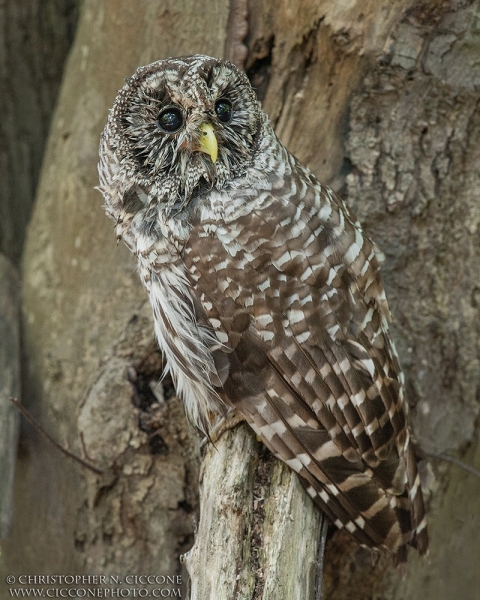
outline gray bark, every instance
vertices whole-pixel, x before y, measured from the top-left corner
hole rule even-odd
[[[191,582],[191,600],[214,598],[218,600],[241,599],[272,600],[280,598],[292,598],[313,599],[315,590],[317,547],[320,538],[321,514],[313,505],[297,478],[287,467],[263,450],[246,424],[227,432],[215,444],[208,447],[203,461],[200,490],[200,521],[194,546],[185,559]]]

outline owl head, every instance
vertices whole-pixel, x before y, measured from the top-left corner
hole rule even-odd
[[[230,180],[243,174],[253,162],[258,145],[259,132],[265,117],[246,76],[231,63],[202,55],[166,59],[140,68],[128,79],[117,97],[109,116],[102,140],[101,153],[107,173],[102,172],[102,160],[100,166],[101,190],[106,185],[124,188],[125,193],[134,188],[144,198],[161,204],[170,211],[182,208],[194,197],[214,187],[222,187]],[[105,154],[109,157],[109,164],[105,164]]]

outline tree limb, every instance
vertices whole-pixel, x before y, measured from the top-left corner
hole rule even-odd
[[[265,449],[245,424],[233,430],[227,431],[214,446],[208,446],[202,467],[200,494],[200,520],[194,547],[182,558],[191,578],[191,600],[214,598],[218,600],[248,599],[255,600],[270,600],[284,598],[314,599],[317,562],[317,549],[322,523],[321,514],[306,493],[294,473]]]

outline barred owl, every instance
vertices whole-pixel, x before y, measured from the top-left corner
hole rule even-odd
[[[343,202],[294,157],[278,140],[245,75],[229,62],[197,55],[159,61],[138,69],[119,92],[100,141],[99,177],[107,214],[115,221],[117,235],[137,257],[140,276],[151,300],[156,336],[191,422],[207,432],[213,416],[237,409],[273,454],[295,470],[313,500],[339,528],[347,530],[361,545],[388,550],[403,562],[409,544],[424,554],[428,544],[422,492],[407,422],[401,369],[389,331],[389,311],[379,270],[379,253]]]

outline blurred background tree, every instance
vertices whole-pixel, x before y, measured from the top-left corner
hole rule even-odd
[[[115,245],[112,228],[102,211],[100,194],[94,190],[99,137],[117,90],[137,66],[170,56],[197,53],[225,56],[243,65],[279,135],[288,148],[346,199],[386,256],[384,278],[394,318],[394,335],[406,374],[408,399],[420,452],[456,456],[472,466],[480,464],[478,429],[480,374],[480,202],[480,105],[480,4],[472,0],[284,0],[274,3],[264,0],[6,0],[0,5],[1,31],[0,250],[20,269],[23,282],[22,399],[57,440],[107,471],[101,477],[69,461],[26,426],[22,429],[15,480],[13,532],[2,543],[2,569],[7,573],[180,574],[179,555],[193,543],[193,516],[197,509],[198,448],[168,381],[163,387],[165,403],[151,392],[161,373],[161,360],[153,339],[149,309],[128,251]],[[422,563],[412,551],[405,580],[384,561],[373,566],[368,555],[339,532],[329,534],[325,578],[328,599],[478,599],[480,550],[480,481],[452,464],[434,458],[424,470],[432,494],[429,500],[431,557]]]

